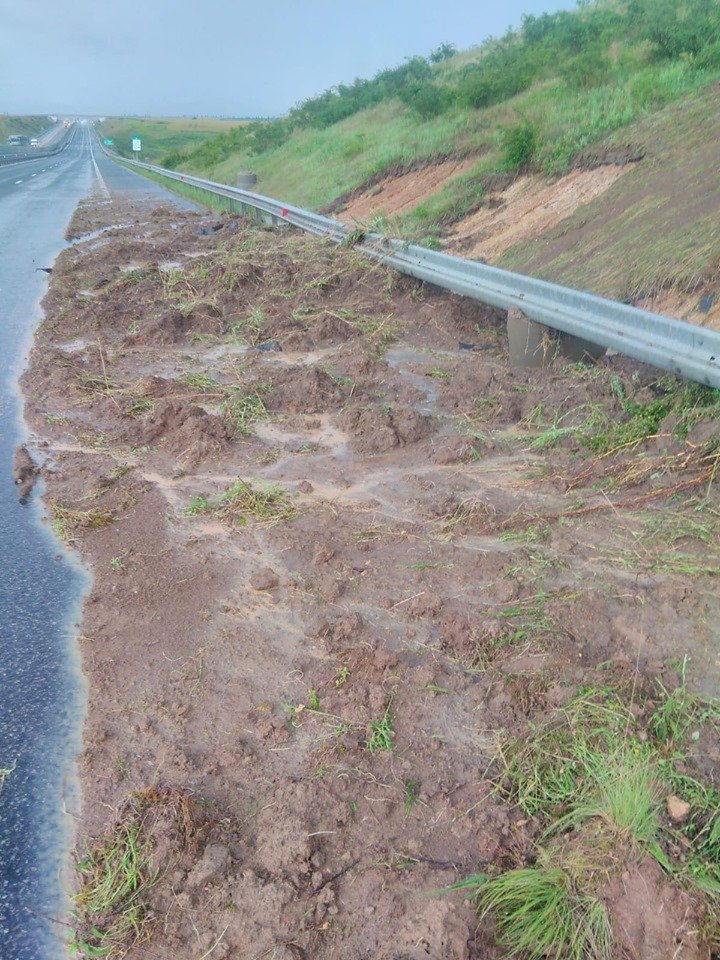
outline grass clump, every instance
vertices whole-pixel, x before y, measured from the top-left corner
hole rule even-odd
[[[375,753],[383,751],[391,752],[394,748],[394,731],[393,718],[391,710],[392,704],[390,700],[382,716],[379,720],[371,722],[370,727],[370,735],[364,744],[370,753]]]
[[[179,789],[170,787],[151,787],[131,794],[116,824],[92,845],[76,864],[80,885],[74,900],[74,936],[70,943],[71,951],[92,958],[119,960],[135,947],[145,944],[152,934],[154,918],[149,901],[149,894],[159,878],[162,866],[153,869],[152,856],[161,850],[166,858],[171,856],[166,844],[170,841],[176,854],[191,853],[196,859],[199,839],[204,833],[205,815],[191,796]],[[159,827],[163,842],[157,848],[154,841]]]
[[[239,478],[218,497],[193,496],[185,512],[190,516],[210,514],[237,525],[244,525],[253,521],[271,525],[294,518],[299,513],[282,488],[266,484],[255,485]]]
[[[253,389],[247,391],[239,390],[233,390],[224,403],[224,413],[226,417],[232,424],[236,432],[241,435],[247,436],[252,434],[252,425],[269,417],[263,395],[268,393],[272,386],[270,382],[257,384]]]
[[[99,530],[115,522],[115,515],[110,511],[105,509],[81,510],[68,507],[56,500],[51,500],[50,505],[53,532],[61,539],[67,541],[72,540],[72,531],[79,528]]]
[[[81,888],[75,899],[77,926],[73,946],[90,957],[123,957],[129,948],[147,941],[151,932],[151,919],[146,903],[146,895],[157,879],[150,866],[149,850],[143,836],[142,820],[138,812],[133,811],[113,832],[78,862],[76,868],[81,880]]]
[[[700,738],[702,729],[720,727],[720,704],[700,698],[687,690],[684,663],[678,688],[670,693],[660,685],[658,701],[646,700],[640,712],[624,701],[620,692],[611,688],[583,690],[543,726],[534,729],[527,739],[516,741],[501,751],[503,767],[497,787],[528,816],[537,819],[542,829],[533,864],[492,876],[478,873],[451,888],[474,892],[481,913],[494,916],[502,944],[513,957],[517,954],[536,960],[551,957],[579,960],[608,960],[615,955],[611,928],[603,900],[604,887],[628,865],[652,856],[679,884],[708,895],[708,913],[714,914],[720,889],[720,792],[687,773],[686,740]],[[687,820],[679,824],[664,818],[664,801],[672,795],[685,800],[691,808]],[[642,730],[637,712],[650,717]]]
[[[549,958],[568,960],[611,960],[612,940],[610,923],[605,906],[598,897],[583,890],[585,875],[592,871],[589,864],[562,867],[541,863],[535,867],[513,870],[493,878],[480,874],[454,885],[451,889],[467,890],[476,894],[479,908],[483,915],[492,914],[497,922],[500,940],[511,956],[521,955],[529,960],[545,960]]]

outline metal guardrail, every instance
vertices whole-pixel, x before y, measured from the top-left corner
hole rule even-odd
[[[720,332],[562,286],[399,241],[368,233],[357,241],[357,247],[369,256],[410,276],[502,309],[517,308],[531,320],[708,386],[720,388]],[[274,223],[288,223],[308,232],[340,242],[352,237],[354,231],[344,223],[261,195],[142,162],[123,158],[105,151],[111,158],[235,201],[242,211]]]

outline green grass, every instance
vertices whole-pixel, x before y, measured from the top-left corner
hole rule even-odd
[[[247,436],[252,434],[252,426],[268,417],[268,411],[263,396],[270,389],[270,385],[264,385],[260,384],[250,391],[234,390],[228,397],[224,404],[224,414],[232,424],[237,434]]]
[[[646,146],[649,157],[627,172],[605,192],[538,239],[522,240],[499,258],[499,266],[560,282],[618,299],[652,295],[672,285],[691,292],[703,278],[703,271],[720,256],[720,235],[716,229],[720,208],[717,193],[712,187],[715,168],[714,144],[720,135],[720,119],[714,109],[715,86],[695,87],[692,74],[686,73],[687,88],[680,84],[677,102],[672,102],[656,111],[644,107],[627,128],[620,128],[607,140],[610,147],[628,141]],[[679,68],[674,65],[664,67],[666,80]]]
[[[491,914],[497,924],[499,942],[511,956],[519,955],[534,960],[548,957],[578,960],[608,960],[615,956],[611,928],[603,902],[603,889],[610,879],[620,876],[626,865],[653,856],[679,885],[693,888],[698,896],[706,895],[705,905],[712,925],[720,892],[720,792],[688,771],[687,745],[706,731],[716,734],[720,726],[720,704],[689,693],[682,665],[679,688],[670,693],[660,685],[657,700],[643,704],[649,719],[642,727],[624,694],[612,688],[583,690],[528,736],[501,749],[498,788],[529,817],[536,818],[543,831],[536,845],[536,862],[494,875],[476,874],[449,888],[474,894],[481,914]],[[664,818],[664,801],[672,792],[690,804],[689,820],[678,826]]]
[[[141,159],[148,162],[159,163],[167,154],[177,151],[190,149],[204,142],[210,137],[223,133],[240,125],[242,121],[235,119],[193,118],[108,118],[98,125],[98,132],[102,139],[111,139],[115,141],[114,150],[123,156],[133,157],[132,142],[133,137],[140,137],[142,142]]]
[[[492,914],[497,922],[500,942],[508,951],[508,956],[520,955],[528,960],[612,960],[612,937],[609,919],[603,903],[598,897],[582,890],[593,868],[585,863],[584,870],[575,863],[573,871],[567,866],[541,865],[536,867],[512,870],[493,878],[478,874],[449,889],[468,891],[476,895],[481,914]]]
[[[147,893],[158,878],[151,872],[149,851],[143,839],[142,821],[139,813],[133,812],[116,827],[114,831],[77,863],[76,868],[82,885],[75,898],[76,932],[73,946],[92,958],[103,957],[110,958],[124,956],[128,948],[146,942],[151,930],[151,920],[146,901]]]
[[[373,753],[382,752],[391,752],[394,748],[394,729],[393,718],[391,710],[392,704],[390,700],[382,716],[379,720],[371,722],[370,727],[370,735],[364,743],[369,752]]]
[[[239,478],[217,498],[193,496],[186,510],[187,515],[192,516],[211,514],[221,519],[241,526],[253,521],[271,525],[294,518],[298,512],[283,489],[279,487],[260,483],[255,485]]]
[[[47,115],[6,115],[0,115],[0,144],[4,144],[11,135],[22,135],[34,138],[54,124]]]

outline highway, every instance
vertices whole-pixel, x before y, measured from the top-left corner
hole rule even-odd
[[[28,353],[33,326],[40,318],[40,301],[47,287],[47,269],[65,244],[64,233],[77,203],[93,191],[104,197],[110,192],[154,197],[188,206],[155,184],[107,159],[98,149],[89,126],[75,125],[68,148],[56,157],[20,162],[0,169],[0,511],[0,543],[3,559],[0,601],[0,768],[12,769],[0,794],[0,957],[4,960],[58,960],[65,957],[64,936],[68,929],[56,921],[64,916],[61,874],[72,821],[68,814],[78,805],[73,789],[72,762],[78,751],[84,696],[83,682],[73,636],[87,577],[77,561],[64,551],[42,523],[39,499],[21,504],[11,471],[14,451],[24,437],[17,380]]]

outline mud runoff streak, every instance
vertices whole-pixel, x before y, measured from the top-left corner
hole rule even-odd
[[[13,768],[0,794],[0,957],[4,960],[58,960],[66,955],[66,927],[56,921],[65,911],[63,872],[70,822],[63,809],[74,810],[72,763],[77,753],[84,692],[73,636],[75,615],[87,578],[41,523],[41,508],[36,499],[22,505],[12,472],[13,455],[23,433],[17,382],[48,278],[41,268],[50,266],[63,245],[65,228],[79,199],[88,194],[98,178],[88,128],[78,127],[68,150],[55,159],[31,161],[0,170],[0,498],[0,541],[4,566],[0,580],[0,768]],[[120,170],[122,191],[158,195],[159,189]]]

